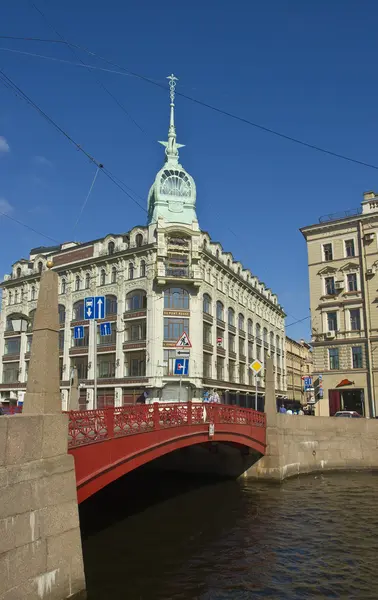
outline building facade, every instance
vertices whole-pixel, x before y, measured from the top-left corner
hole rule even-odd
[[[317,401],[315,414],[332,415],[338,410],[355,410],[366,416],[375,417],[377,413],[378,373],[378,312],[377,308],[378,224],[378,196],[373,192],[366,192],[364,196],[361,208],[341,214],[330,215],[321,219],[319,223],[300,229],[307,242],[314,363],[315,392]]]
[[[304,390],[304,377],[312,377],[313,371],[313,366],[312,347],[303,340],[296,341],[286,336],[285,345],[286,343],[286,368],[287,390],[287,401],[300,402],[301,405],[306,405],[312,402],[313,394]]]
[[[201,398],[204,390],[216,388],[223,402],[236,402],[246,406],[254,406],[256,382],[248,365],[254,358],[263,361],[269,352],[274,358],[277,395],[282,396],[286,390],[284,313],[275,294],[237,261],[205,232],[200,230],[196,214],[196,189],[194,180],[179,163],[174,116],[174,90],[176,79],[170,77],[171,97],[168,142],[161,142],[165,147],[165,164],[156,176],[148,197],[148,223],[121,234],[108,234],[104,238],[85,243],[71,242],[52,247],[43,247],[32,250],[28,259],[21,259],[14,263],[11,273],[4,278],[0,332],[0,391],[2,401],[21,399],[26,387],[32,337],[32,321],[37,301],[40,276],[49,260],[59,275],[60,366],[63,407],[68,408],[71,373],[76,367],[80,385],[80,406],[90,408],[134,402],[145,397],[150,401],[171,401]],[[111,334],[100,336],[100,320],[96,331],[84,314],[84,298],[99,295],[106,298],[106,313],[104,321],[111,323]],[[185,331],[191,343],[188,373],[181,378],[174,374],[177,341]],[[264,378],[257,376],[258,399],[261,405],[264,394]],[[30,321],[20,331],[15,328],[15,317]],[[84,338],[74,339],[74,327],[84,326]],[[94,398],[95,356],[97,351],[97,398]]]

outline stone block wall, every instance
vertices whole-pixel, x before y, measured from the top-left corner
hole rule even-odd
[[[330,470],[365,469],[378,469],[378,419],[358,419],[327,417],[317,417],[277,414],[271,425],[267,426],[267,444],[266,455],[262,458],[245,473],[246,477],[267,479],[280,481],[290,476],[317,471]]]
[[[85,583],[78,513],[76,485],[73,457],[67,454],[67,415],[55,414],[51,415],[20,415],[0,417],[0,600],[62,600],[66,598],[85,597]]]

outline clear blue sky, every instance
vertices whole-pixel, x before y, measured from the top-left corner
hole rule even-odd
[[[87,0],[58,2],[34,1],[63,37],[161,83],[172,71],[180,78],[179,91],[286,134],[377,165],[378,39],[376,33],[378,6],[373,0],[320,0],[313,2],[272,0],[198,1],[135,2]],[[359,206],[364,190],[378,188],[378,172],[315,152],[256,129],[181,98],[176,101],[178,141],[187,145],[180,155],[183,164],[197,183],[197,211],[201,227],[219,241],[276,292],[288,315],[288,324],[309,314],[306,244],[297,228],[316,222],[320,215]],[[155,140],[166,139],[169,111],[167,92],[133,77],[88,70],[72,65],[0,50],[0,68],[91,154],[140,195],[146,204],[148,190],[163,160],[163,149]],[[95,172],[90,162],[31,108],[0,84],[0,210],[9,210],[12,216],[61,241],[71,240],[73,227]],[[74,237],[84,242],[111,232],[124,232],[138,223],[145,224],[146,214],[104,177],[99,177]],[[1,35],[58,38],[28,0],[15,0],[0,5]],[[6,273],[17,258],[27,255],[30,248],[50,242],[1,216],[0,273]],[[0,47],[46,55],[77,62],[66,46],[0,39]],[[143,129],[143,133],[96,83],[96,78],[105,84]],[[292,337],[310,336],[308,320],[287,330]],[[91,59],[90,63],[107,68],[100,60]]]

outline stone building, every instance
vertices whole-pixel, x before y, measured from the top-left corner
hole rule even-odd
[[[312,399],[312,395],[304,391],[304,385],[303,378],[307,376],[311,378],[313,370],[312,347],[303,340],[296,341],[286,336],[285,344],[286,346],[286,369],[287,391],[287,397],[288,401],[292,401],[299,402],[303,405],[307,405]]]
[[[364,194],[361,208],[343,213],[330,215],[320,218],[319,223],[300,229],[307,242],[314,363],[315,390],[317,399],[316,412],[321,415],[333,415],[338,409],[355,410],[366,416],[375,417],[377,410],[378,376],[378,312],[377,307],[378,225],[378,197],[373,191]]]
[[[134,227],[126,233],[107,235],[103,238],[84,243],[71,242],[52,247],[34,248],[27,259],[20,259],[13,264],[11,273],[4,278],[0,333],[0,389],[2,400],[21,398],[25,388],[32,341],[31,324],[36,306],[40,276],[48,261],[53,261],[53,269],[59,273],[59,317],[61,326],[60,345],[60,365],[63,406],[67,408],[72,371],[76,367],[80,385],[80,405],[89,407],[128,403],[143,397],[165,401],[201,397],[204,390],[216,388],[224,402],[238,402],[243,405],[254,406],[255,383],[248,365],[255,358],[262,360],[270,352],[274,359],[277,395],[285,394],[285,346],[284,313],[275,294],[199,227],[196,212],[196,189],[194,180],[179,162],[174,116],[174,94],[175,78],[170,78],[171,96],[168,142],[161,142],[165,147],[165,164],[157,174],[148,196],[148,225]],[[106,297],[106,321],[111,324],[111,335],[101,336],[94,328],[84,317],[84,298],[98,295]],[[175,344],[184,331],[192,343],[188,374],[180,378],[174,375]],[[257,377],[260,405],[264,394],[264,375]],[[84,325],[84,338],[73,338],[74,326]],[[96,348],[98,392],[94,400],[95,354]],[[15,329],[15,317],[21,317],[22,331]],[[27,327],[25,317],[31,318]]]

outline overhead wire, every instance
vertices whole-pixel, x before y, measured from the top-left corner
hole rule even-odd
[[[27,229],[55,243],[59,244],[60,242],[57,240],[45,234],[26,224],[5,212],[0,212],[0,217],[5,217],[22,226]]]
[[[95,173],[94,177],[92,181],[88,192],[84,201],[82,205],[78,216],[73,228],[73,233],[74,233],[81,217],[84,210],[88,201],[96,181],[98,174],[100,170],[101,166],[98,166]]]

